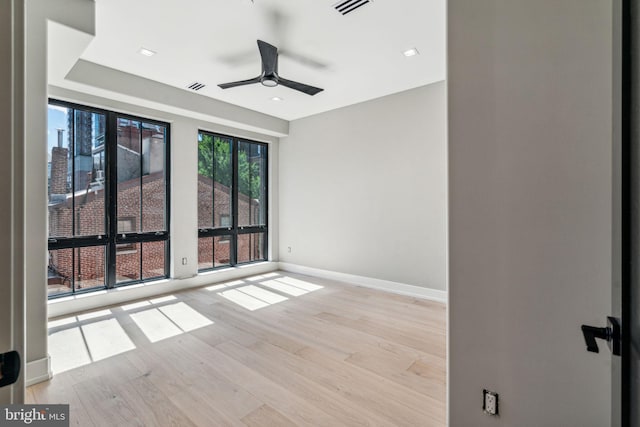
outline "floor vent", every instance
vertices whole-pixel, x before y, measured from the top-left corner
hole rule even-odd
[[[198,91],[206,86],[205,84],[195,82],[188,86],[188,89],[195,90],[193,91]]]
[[[332,6],[343,15],[347,14],[354,11],[362,6],[372,2],[374,0],[344,0],[337,3]]]

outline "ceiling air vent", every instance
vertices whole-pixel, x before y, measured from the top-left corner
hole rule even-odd
[[[342,1],[339,1],[332,6],[339,12],[343,15],[345,15],[367,4],[372,2],[374,0],[346,0]]]
[[[197,82],[195,82],[188,86],[188,89],[195,90],[193,91],[198,91],[206,86],[207,85]]]

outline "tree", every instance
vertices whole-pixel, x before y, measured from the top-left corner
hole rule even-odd
[[[259,199],[261,194],[261,179],[259,158],[249,159],[248,153],[243,150],[238,153],[238,168],[239,192],[248,196],[253,199]]]
[[[232,186],[232,164],[231,141],[223,138],[207,134],[200,134],[198,154],[198,173],[228,187]],[[239,193],[246,195],[253,199],[259,199],[261,195],[261,188],[262,184],[261,175],[261,168],[262,164],[260,157],[252,158],[249,155],[249,144],[242,144],[247,147],[242,147],[238,151],[238,189]]]

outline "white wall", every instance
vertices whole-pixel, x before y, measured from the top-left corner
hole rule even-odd
[[[20,186],[15,190],[24,205],[24,214],[16,228],[20,230],[24,229],[24,256],[22,270],[24,275],[26,307],[26,345],[27,377],[48,378],[47,332],[46,247],[46,216],[47,212],[46,179],[46,149],[42,141],[46,141],[47,65],[47,33],[49,24],[55,21],[63,25],[71,43],[67,49],[79,55],[94,34],[94,2],[90,0],[32,0],[25,2],[25,38],[24,93],[19,94],[24,98],[24,136],[21,147],[24,151],[25,171],[20,162],[13,173]],[[33,166],[43,164],[42,168]]]
[[[601,354],[586,353],[580,324],[604,325],[610,310],[611,281],[618,275],[612,255],[616,235],[613,231],[612,202],[616,180],[613,131],[612,18],[611,0],[488,0],[484,1],[448,0],[449,199],[450,426],[454,427],[511,426],[525,427],[556,426],[604,427],[610,424],[610,354],[601,341]],[[481,412],[482,388],[499,392],[501,416],[493,418]]]
[[[441,290],[445,289],[446,174],[445,109],[445,84],[440,82],[435,84],[290,122],[289,136],[280,140],[279,194],[280,202],[280,261],[304,266]]]

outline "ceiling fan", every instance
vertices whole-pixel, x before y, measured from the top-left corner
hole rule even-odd
[[[262,72],[260,76],[251,79],[221,84],[217,85],[222,89],[226,89],[238,86],[260,83],[268,87],[274,87],[280,85],[299,91],[312,96],[324,90],[323,89],[290,80],[285,79],[278,75],[278,49],[274,46],[261,40],[257,40],[257,42],[262,61]]]

